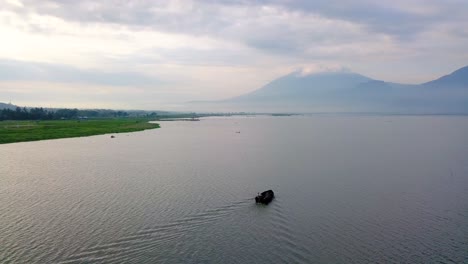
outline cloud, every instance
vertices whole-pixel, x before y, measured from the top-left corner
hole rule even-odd
[[[157,95],[155,101],[174,100],[170,93],[184,99],[214,99],[238,95],[252,90],[275,78],[300,68],[315,69],[332,69],[346,67],[373,78],[399,82],[422,82],[466,65],[468,40],[468,2],[463,0],[439,1],[435,0],[389,1],[358,0],[354,1],[323,0],[307,1],[260,0],[256,1],[234,0],[217,1],[179,0],[166,1],[134,0],[127,1],[113,0],[92,1],[88,0],[2,0],[0,4],[0,34],[2,38],[0,49],[0,81],[7,82],[21,81],[123,87],[134,87],[150,95],[157,91],[165,91]],[[135,108],[140,103],[135,98]]]
[[[352,72],[351,69],[338,65],[319,65],[315,64],[317,65],[307,65],[299,68],[295,70],[295,74],[298,76],[307,76],[312,74],[326,72],[326,73],[333,72],[347,73]]]
[[[461,0],[442,1],[436,0],[416,0],[408,1],[404,0],[384,1],[360,0],[344,2],[339,0],[317,0],[313,1],[303,0],[287,1],[275,0],[271,1],[260,1],[261,4],[268,5],[276,5],[289,10],[294,10],[306,14],[314,14],[333,19],[346,21],[364,26],[373,32],[387,34],[401,38],[405,38],[429,30],[433,26],[441,23],[454,22],[467,22],[466,12],[468,8],[468,2]]]
[[[338,0],[317,0],[313,1],[305,0],[285,1],[279,0],[257,1],[165,1],[118,1],[114,0],[92,1],[48,0],[44,1],[24,0],[25,9],[41,14],[45,14],[86,23],[109,23],[149,28],[160,31],[199,35],[213,35],[222,34],[224,30],[243,23],[244,19],[251,17],[263,18],[279,18],[271,15],[270,10],[282,10],[282,14],[289,14],[300,13],[304,16],[318,16],[335,20],[346,21],[365,26],[375,33],[382,33],[400,37],[406,37],[425,31],[435,25],[449,21],[467,22],[466,13],[468,6],[468,2],[461,0],[442,1],[436,0],[420,0],[406,1],[402,0],[386,1],[358,0],[350,2],[345,2]]]
[[[155,110],[160,106],[164,106],[170,99],[174,100],[174,92],[167,90],[151,91],[133,87],[97,85],[91,84],[50,82],[42,81],[16,81],[12,82],[4,81],[0,83],[0,101],[7,101],[11,100],[14,104],[22,106],[63,107],[94,108],[135,109],[135,102],[138,102],[139,109]],[[158,98],[166,98],[163,100]]]
[[[36,63],[7,60],[0,60],[0,81],[41,81],[50,82],[73,83],[80,83],[100,85],[119,86],[128,86],[149,87],[162,84],[162,82],[158,79],[137,73],[127,72],[104,72],[93,70],[83,70],[66,65],[62,65],[42,63]]]
[[[452,35],[462,35],[458,28],[468,27],[468,18],[464,15],[468,9],[468,2],[459,0],[442,1],[428,0],[378,2],[367,0],[359,0],[350,2],[317,0],[313,1],[230,1],[120,1],[113,0],[95,1],[61,1],[51,0],[41,1],[23,0],[23,8],[13,8],[17,14],[22,14],[20,21],[27,21],[26,25],[20,26],[35,32],[40,31],[68,35],[73,32],[87,36],[115,42],[105,46],[121,53],[136,53],[129,46],[119,45],[128,41],[132,47],[144,46],[141,40],[147,37],[146,43],[152,46],[175,49],[182,43],[189,43],[195,47],[208,46],[217,46],[235,43],[241,50],[245,46],[275,56],[301,56],[307,59],[322,59],[327,56],[339,55],[342,47],[352,45],[362,48],[362,43],[370,44],[368,50],[372,53],[371,47],[386,46],[391,42],[402,50],[413,43],[418,41],[420,36],[434,30],[443,24]],[[319,48],[326,52],[314,56],[310,51]],[[94,47],[98,47],[97,43],[90,43]],[[345,48],[345,52],[356,49]]]

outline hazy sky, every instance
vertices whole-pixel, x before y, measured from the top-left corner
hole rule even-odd
[[[376,79],[396,82],[413,83],[425,82],[451,72],[468,64],[468,0],[396,0],[388,1],[360,0],[244,1],[238,0],[208,1],[40,0],[0,0],[0,102],[12,102],[19,105],[64,107],[144,109],[176,109],[183,101],[221,99],[251,91],[278,77],[299,69],[309,72],[343,69],[348,69]]]

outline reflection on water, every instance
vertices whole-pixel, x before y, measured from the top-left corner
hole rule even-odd
[[[423,262],[460,263],[468,261],[468,117],[297,116],[293,117],[208,118],[198,122],[163,122],[161,129],[117,135],[115,139],[102,136],[0,145],[0,263],[26,263],[160,263],[304,263]],[[256,193],[273,188],[277,197],[269,206],[255,205],[253,198]]]

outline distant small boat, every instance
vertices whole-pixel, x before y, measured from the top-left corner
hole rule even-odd
[[[272,190],[268,190],[268,191],[263,192],[257,196],[255,198],[256,203],[261,203],[266,205],[268,204],[275,198],[274,193]]]
[[[240,131],[236,131],[236,133],[240,133]]]
[[[113,135],[111,135],[111,138],[115,138],[115,136]]]

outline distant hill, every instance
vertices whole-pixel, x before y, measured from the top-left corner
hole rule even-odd
[[[16,105],[4,103],[0,102],[0,109],[10,109],[12,110],[16,109],[17,106]]]
[[[461,68],[448,75],[446,75],[437,79],[423,84],[424,86],[429,87],[439,87],[437,88],[452,87],[463,88],[467,89],[468,87],[468,66]]]
[[[376,80],[351,72],[334,72],[305,75],[300,72],[294,72],[271,82],[259,89],[247,94],[221,101],[192,103],[191,107],[196,110],[214,109],[210,111],[243,111],[266,112],[356,112],[426,114],[447,114],[468,113],[468,67],[464,67],[450,74],[429,82],[417,85],[401,84]]]

